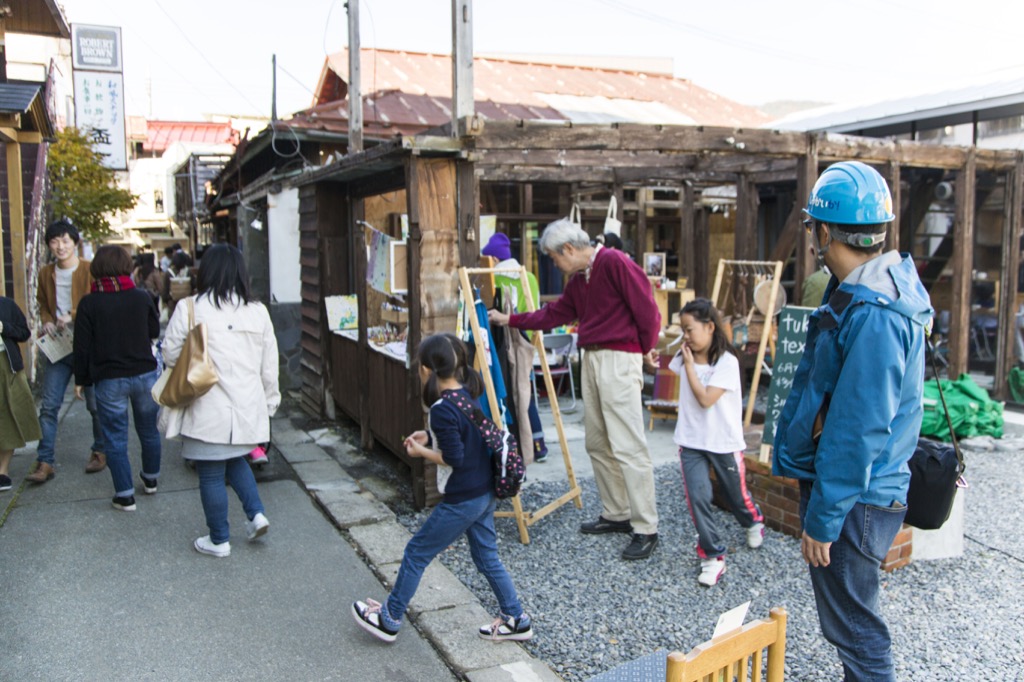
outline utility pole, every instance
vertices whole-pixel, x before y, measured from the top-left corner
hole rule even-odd
[[[472,26],[472,0],[452,0],[453,82],[452,137],[458,137],[465,131],[460,131],[460,121],[464,121],[474,116],[475,112],[474,103]]]
[[[349,64],[348,95],[349,133],[348,154],[355,153],[363,151],[363,115],[361,89],[360,45],[359,22],[359,0],[348,0],[347,4],[348,14],[348,48]]]
[[[276,104],[277,84],[276,53],[272,55],[272,97],[271,118],[272,122],[277,120],[277,108]]]

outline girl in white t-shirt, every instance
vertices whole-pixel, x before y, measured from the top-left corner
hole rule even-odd
[[[681,376],[677,426],[673,440],[679,446],[685,492],[689,509],[698,534],[697,553],[701,561],[700,584],[713,587],[725,570],[726,545],[720,536],[714,517],[709,469],[714,468],[716,477],[734,515],[747,532],[747,545],[753,549],[761,546],[764,533],[763,515],[746,488],[744,458],[745,443],[741,419],[742,408],[740,366],[720,325],[720,315],[709,300],[700,298],[686,304],[680,314],[680,323],[684,336],[680,350],[672,360],[669,368]]]

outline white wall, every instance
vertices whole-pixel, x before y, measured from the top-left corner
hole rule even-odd
[[[299,303],[301,299],[299,225],[299,197],[297,188],[288,188],[277,194],[269,194],[267,198],[268,212],[268,224],[263,228],[268,230],[269,269],[271,301],[279,303]]]

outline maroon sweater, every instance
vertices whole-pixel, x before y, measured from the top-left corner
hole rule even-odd
[[[588,283],[584,272],[577,272],[570,279],[562,296],[557,300],[532,313],[511,314],[509,325],[515,328],[545,330],[578,321],[578,344],[628,352],[645,353],[656,346],[660,325],[660,314],[653,297],[651,285],[643,270],[623,252],[601,247],[595,257]]]

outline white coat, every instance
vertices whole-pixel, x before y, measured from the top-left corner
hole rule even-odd
[[[168,324],[162,348],[165,363],[169,368],[176,364],[189,329],[187,300],[194,300],[196,324],[206,323],[209,354],[218,376],[218,383],[206,394],[184,408],[163,408],[159,425],[168,439],[181,435],[209,443],[228,444],[262,443],[270,440],[269,418],[276,412],[281,400],[278,384],[278,349],[272,324],[266,308],[257,301],[244,306],[231,302],[222,302],[219,310],[205,294],[180,300]]]

